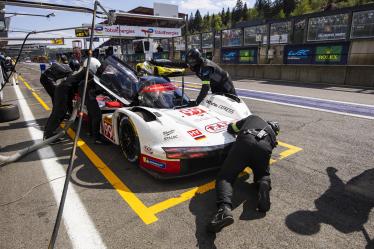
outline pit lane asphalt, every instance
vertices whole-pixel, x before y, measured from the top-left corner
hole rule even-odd
[[[239,180],[236,187],[234,216],[235,223],[215,236],[205,233],[205,226],[214,211],[214,190],[197,196],[190,200],[157,214],[158,220],[148,226],[134,213],[97,169],[79,149],[77,154],[72,183],[107,248],[366,248],[373,248],[374,232],[373,193],[374,186],[373,131],[373,120],[287,106],[254,100],[245,100],[252,112],[270,120],[279,120],[282,129],[280,140],[304,149],[276,163],[272,168],[272,210],[264,217],[255,211],[255,193],[251,177],[246,181]],[[56,203],[41,167],[40,158],[34,153],[17,162],[0,169],[0,248],[46,248],[57,211]],[[125,162],[119,149],[112,145],[95,147],[83,128],[82,137],[90,147],[112,170],[147,206],[181,194],[192,187],[200,185],[214,178],[214,174],[206,174],[179,180],[162,182],[154,179],[132,165]],[[242,80],[235,83],[237,87],[256,90],[373,105],[373,89],[346,88],[320,85],[282,84],[278,82]],[[36,119],[34,123],[20,120],[0,124],[1,155],[7,154],[32,143],[26,129],[27,125],[42,129],[48,115],[20,80],[19,86]],[[39,77],[37,65],[23,65],[19,70],[23,77],[50,107],[51,102],[38,81]],[[58,161],[66,167],[71,145],[71,141],[52,147]],[[74,248],[63,224],[62,224],[56,248]],[[17,99],[11,86],[6,86],[6,101],[17,103]],[[3,205],[19,198],[36,185],[40,185],[17,202]],[[195,78],[189,77],[188,81],[201,82]],[[197,92],[188,92],[193,98]],[[79,233],[74,239],[79,239]]]

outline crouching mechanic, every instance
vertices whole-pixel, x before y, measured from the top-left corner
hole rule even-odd
[[[44,134],[44,139],[48,139],[56,134],[56,131],[68,110],[68,105],[66,104],[70,101],[71,91],[77,92],[80,84],[84,84],[85,77],[87,68],[87,59],[84,66],[77,72],[73,74],[68,77],[57,86],[55,92],[54,97],[53,108],[50,116],[45,127]],[[88,85],[93,80],[93,76],[97,71],[101,64],[97,59],[92,57],[90,65],[89,72]],[[56,143],[64,139],[62,137],[60,140],[54,142]]]
[[[78,61],[71,60],[69,64],[67,58],[64,54],[63,56],[61,56],[62,63],[54,63],[46,70],[42,73],[40,78],[40,82],[51,98],[53,103],[54,97],[54,93],[57,85],[57,81],[59,80],[67,77],[75,71],[79,70],[80,66]]]
[[[199,105],[201,102],[207,95],[210,88],[213,94],[230,94],[237,95],[232,81],[228,73],[216,64],[208,59],[203,58],[201,54],[198,49],[194,48],[188,51],[186,55],[186,63],[189,67],[202,81],[202,87],[198,96],[195,103],[191,104]]]
[[[216,198],[218,210],[211,222],[208,225],[207,229],[211,232],[218,232],[224,227],[230,225],[234,222],[233,216],[231,211],[232,207],[233,185],[239,174],[248,166],[252,169],[254,176],[254,181],[258,187],[258,210],[261,212],[267,212],[270,208],[270,197],[269,193],[271,189],[269,163],[272,151],[277,145],[277,136],[279,132],[279,123],[271,121],[266,122],[262,118],[252,115],[235,123],[230,124],[227,131],[231,134],[237,135],[236,141],[233,145],[216,179]]]

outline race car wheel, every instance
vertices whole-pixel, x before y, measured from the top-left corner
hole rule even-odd
[[[139,159],[140,155],[140,144],[138,136],[134,126],[127,116],[121,119],[120,124],[119,134],[120,142],[121,149],[125,157],[129,162],[133,163],[137,163]]]
[[[2,122],[6,122],[16,120],[20,117],[19,110],[18,111],[18,106],[9,104],[5,105],[0,105],[0,123]]]

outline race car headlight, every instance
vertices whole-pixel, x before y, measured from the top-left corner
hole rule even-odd
[[[212,156],[219,152],[223,149],[229,145],[218,145],[216,146],[195,147],[162,147],[166,154],[167,158],[172,159],[189,159],[205,157]]]

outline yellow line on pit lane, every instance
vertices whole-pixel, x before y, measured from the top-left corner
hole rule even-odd
[[[215,180],[210,182],[209,182],[198,187],[196,187],[188,191],[183,193],[179,197],[171,198],[166,200],[149,207],[149,210],[155,214],[159,213],[165,210],[173,207],[186,201],[192,199],[196,195],[205,193],[215,188]],[[287,144],[283,142],[279,142],[279,145],[288,149],[280,153],[278,160],[270,159],[270,165],[302,150],[302,148]],[[241,177],[246,174],[251,174],[252,170],[248,167],[240,174],[240,178]]]
[[[146,224],[150,224],[158,220],[154,213],[149,210],[139,198],[116,176],[113,172],[87,144],[83,140],[79,138],[77,146],[81,149],[84,154],[89,158],[92,163],[103,175],[110,183],[113,187],[123,199],[143,221]],[[28,90],[32,91],[33,95],[44,108],[46,110],[50,110],[49,106],[38,96],[27,82],[21,77],[20,78]],[[72,140],[75,138],[75,133],[72,129],[68,129],[68,134]]]

